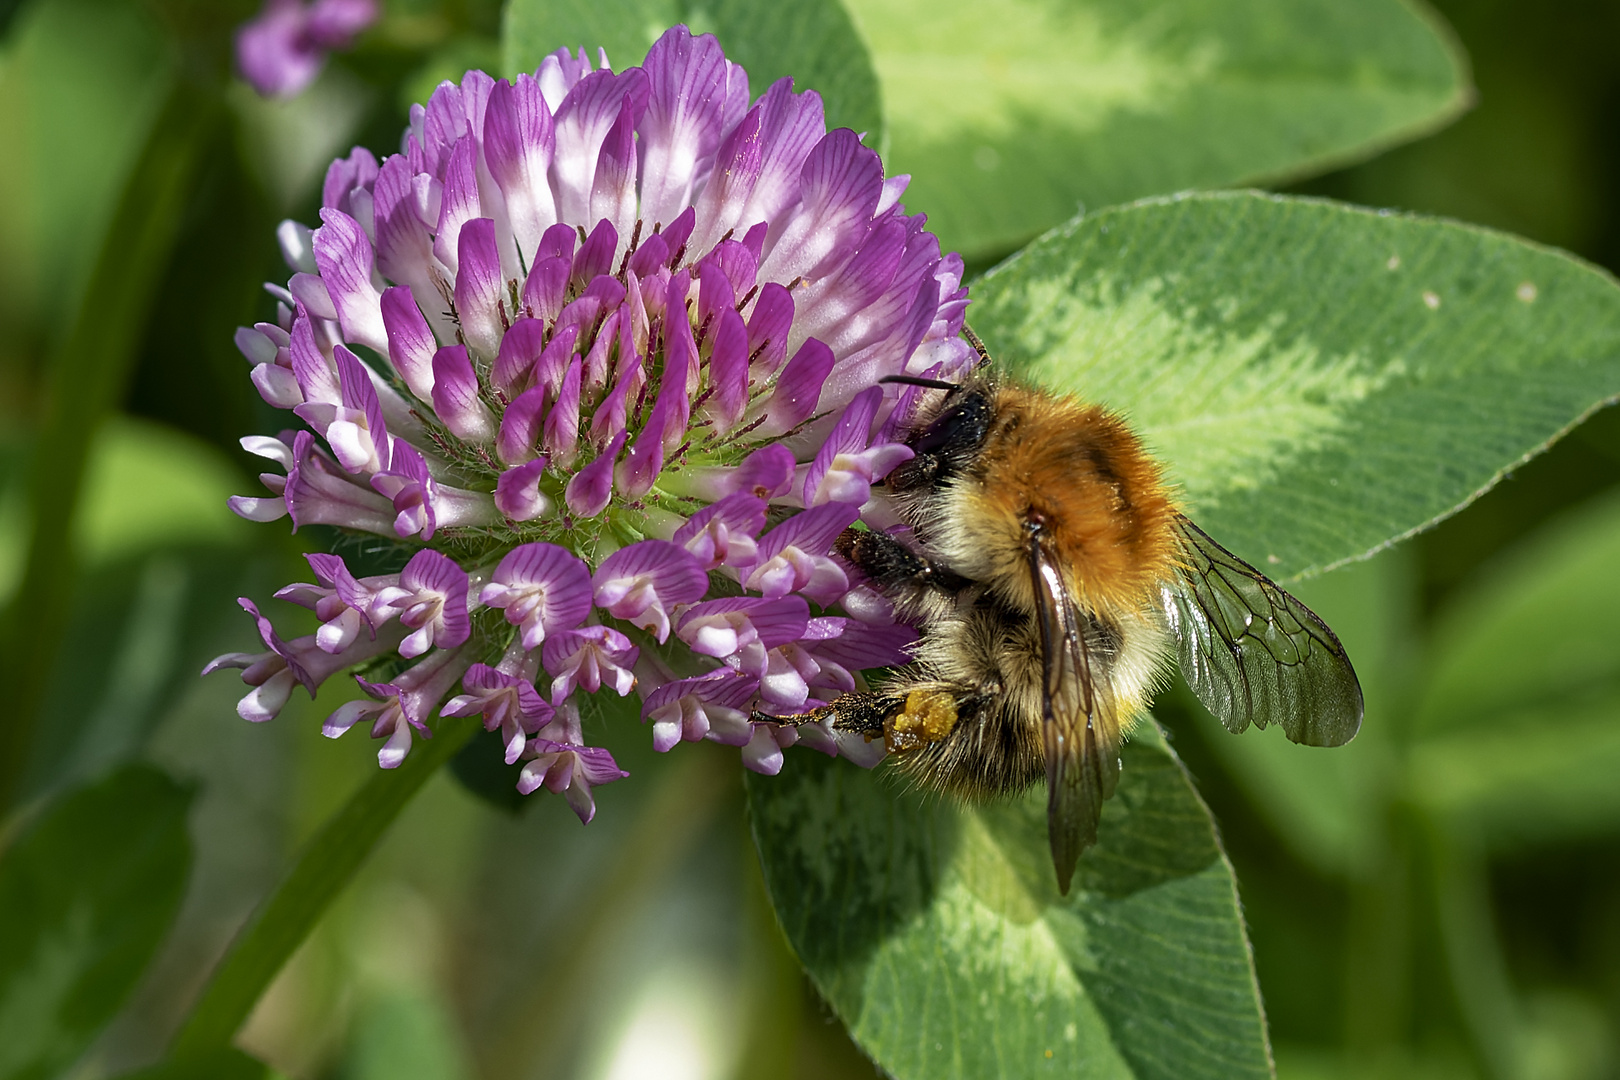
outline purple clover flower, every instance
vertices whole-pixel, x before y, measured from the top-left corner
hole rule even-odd
[[[579,718],[581,694],[638,695],[657,750],[704,738],[740,747],[748,767],[774,774],[797,742],[873,766],[884,747],[816,725],[786,727],[756,718],[802,712],[856,687],[859,669],[904,662],[915,634],[832,548],[837,535],[860,520],[875,484],[912,453],[899,442],[920,393],[884,376],[956,377],[977,358],[959,336],[966,305],[961,263],[898,204],[907,178],[885,178],[879,158],[849,130],[826,131],[820,98],[779,81],[758,98],[712,38],[672,28],[638,66],[619,73],[561,50],[511,84],[474,71],[414,109],[399,153],[379,162],[361,147],[329,168],[318,229],[287,222],[277,231],[293,277],[277,287],[278,318],[237,333],[261,396],[308,427],[242,443],[278,468],[261,475],[268,494],[231,500],[238,515],[379,534],[414,551],[395,573],[358,578],[338,555],[309,555],[316,582],[290,585],[276,595],[315,611],[317,633],[285,643],[247,599],[268,651],[219,657],[252,687],[238,711],[252,721],[272,718],[291,694],[354,666],[367,699],[342,705],[325,726],[333,737],[367,719],[385,767],[396,767],[433,716],[480,716],[521,770],[520,789],[561,792],[585,821],[595,812],[591,787],[624,776],[606,750],[586,745]]]
[[[349,49],[355,37],[376,21],[380,13],[376,0],[315,0],[307,5],[300,0],[267,0],[258,15],[238,29],[235,40],[237,67],[244,78],[260,94],[267,97],[295,97],[319,75],[329,52]]]

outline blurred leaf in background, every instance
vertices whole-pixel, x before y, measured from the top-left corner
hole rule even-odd
[[[688,25],[697,33],[714,33],[729,58],[748,71],[751,95],[757,97],[779,78],[791,77],[797,90],[813,89],[822,93],[828,128],[847,127],[866,135],[867,144],[880,147],[884,130],[881,91],[869,57],[849,13],[838,0],[802,0],[794,4],[764,5],[742,0],[709,0],[695,3],[673,0],[613,0],[609,2],[536,3],[520,1],[507,6],[504,67],[507,74],[534,70],[544,56],[561,48],[602,47],[616,69],[639,62],[662,31],[680,22]]]
[[[0,161],[0,319],[7,328],[0,350],[0,383],[8,426],[27,422],[44,350],[60,343],[77,306],[114,207],[174,76],[176,49],[146,7],[123,0],[48,0],[19,6],[0,53],[0,93],[9,104],[0,120],[0,136],[11,149]]]
[[[1436,616],[1425,671],[1412,703],[1410,777],[1421,782],[1409,796],[1442,817],[1464,822],[1489,849],[1508,849],[1601,836],[1620,830],[1620,790],[1613,781],[1620,772],[1620,683],[1620,583],[1620,491],[1566,513],[1493,562],[1471,593],[1458,596]]]
[[[62,689],[48,701],[25,790],[35,794],[139,753],[166,706],[185,690],[214,644],[223,607],[219,595],[267,577],[263,557],[253,557],[253,530],[223,506],[240,480],[221,454],[194,438],[147,421],[117,418],[105,428],[93,452],[75,540],[85,557],[86,572],[67,637],[74,644],[60,655],[53,684]],[[87,655],[101,662],[85,666]]]
[[[1367,673],[1368,733],[1344,755],[1291,759],[1279,744],[1198,737],[1231,774],[1295,859],[1349,885],[1349,905],[1336,932],[1346,933],[1345,1021],[1364,1054],[1387,1057],[1414,1035],[1428,1042],[1450,1025],[1461,1037],[1459,1068],[1468,1076],[1470,1056],[1485,1076],[1600,1076],[1614,1056],[1612,1027],[1592,991],[1565,984],[1558,993],[1516,987],[1510,957],[1498,935],[1487,860],[1579,843],[1611,843],[1617,827],[1613,777],[1616,767],[1612,603],[1619,518],[1612,495],[1570,512],[1482,570],[1471,590],[1443,607],[1426,633],[1415,618],[1413,559],[1392,554],[1301,588],[1302,595],[1331,617]],[[1320,980],[1277,951],[1288,933],[1275,871],[1248,876],[1263,981],[1276,964],[1287,973],[1271,986]],[[1298,1030],[1305,1018],[1284,992],[1278,1023]],[[1538,918],[1572,900],[1550,890],[1538,906]],[[1293,933],[1320,934],[1331,927],[1299,923]],[[1444,992],[1425,991],[1425,980],[1438,977]]]
[[[138,765],[123,768],[48,805],[0,855],[0,1075],[21,1080],[45,1080],[71,1065],[122,1005],[175,917],[187,884],[192,858],[185,818],[193,793],[157,769]]]

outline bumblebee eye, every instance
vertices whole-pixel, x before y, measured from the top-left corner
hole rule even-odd
[[[968,395],[956,405],[936,418],[919,436],[909,443],[917,455],[940,452],[971,451],[983,443],[991,422],[991,404],[983,394],[975,392]]]

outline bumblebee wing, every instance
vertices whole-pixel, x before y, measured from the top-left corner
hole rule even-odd
[[[1342,645],[1329,627],[1308,608],[1246,562],[1221,547],[1184,516],[1178,520],[1183,562],[1176,581],[1163,589],[1164,608],[1185,679],[1207,708],[1236,734],[1251,725],[1280,724],[1291,741],[1316,746],[1340,746],[1357,734],[1363,713],[1363,699],[1357,678]]]
[[[1043,661],[1043,730],[1047,771],[1049,840],[1060,889],[1067,895],[1078,858],[1085,849],[1094,844],[1103,801],[1113,794],[1119,774],[1120,727],[1107,695],[1099,693],[1094,678],[1094,665],[1085,640],[1083,616],[1071,598],[1059,569],[1035,538],[1030,539],[1028,555],[1036,600]]]

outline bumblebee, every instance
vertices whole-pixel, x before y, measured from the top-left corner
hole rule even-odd
[[[1058,884],[1067,895],[1078,858],[1095,841],[1102,806],[1117,787],[1121,742],[1167,680],[1173,660],[1204,705],[1234,733],[1278,723],[1294,742],[1318,746],[1342,745],[1357,733],[1363,712],[1362,693],[1345,649],[1323,620],[1249,564],[1217,544],[1178,510],[1160,467],[1122,419],[1099,405],[1014,384],[995,373],[981,344],[968,334],[985,361],[961,385],[901,376],[892,380],[939,390],[903,439],[915,455],[889,475],[879,496],[901,525],[892,531],[847,530],[836,547],[922,631],[911,662],[868,691],[852,692],[798,717],[756,717],[785,724],[832,718],[833,728],[883,739],[901,770],[922,786],[980,802],[1021,792],[1046,779],[1049,837]]]

